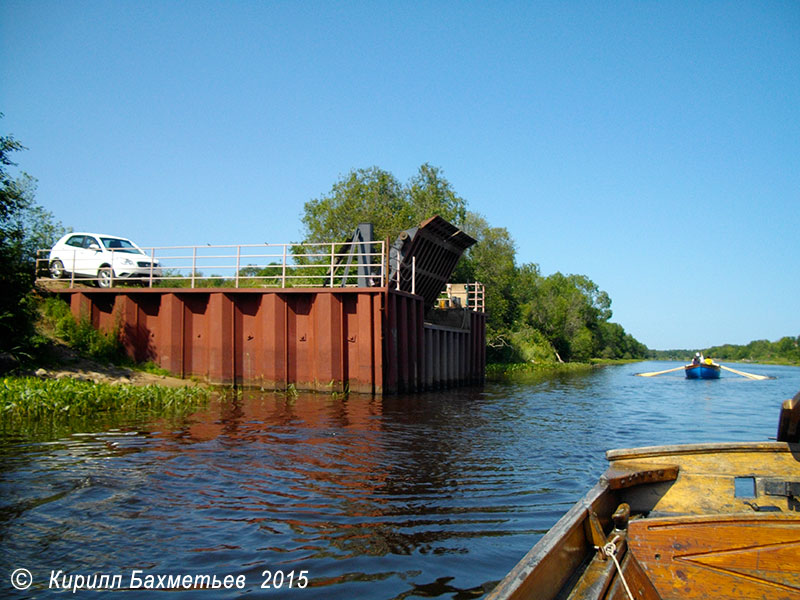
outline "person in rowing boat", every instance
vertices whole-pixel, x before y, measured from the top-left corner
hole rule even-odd
[[[693,356],[692,363],[694,365],[700,365],[703,359],[702,355],[698,352],[697,351],[694,357]]]

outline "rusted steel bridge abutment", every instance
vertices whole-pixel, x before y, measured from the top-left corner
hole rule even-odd
[[[352,391],[376,394],[417,391],[482,382],[485,364],[485,314],[468,310],[462,328],[425,323],[425,298],[402,291],[372,287],[368,288],[260,289],[115,288],[109,289],[71,288],[51,291],[67,301],[75,318],[88,318],[95,327],[106,332],[118,329],[126,352],[137,361],[151,361],[180,377],[197,377],[215,384],[257,386],[267,389],[295,389],[334,392]]]

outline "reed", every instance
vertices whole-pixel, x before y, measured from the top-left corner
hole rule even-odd
[[[561,363],[551,362],[541,363],[491,363],[486,365],[485,374],[487,380],[496,381],[528,376],[543,377],[567,373],[573,373],[590,371],[594,368],[593,364],[578,362]]]
[[[119,325],[109,332],[101,332],[94,328],[89,319],[85,316],[78,320],[74,318],[67,303],[57,298],[46,298],[41,305],[41,323],[46,331],[63,340],[71,347],[82,356],[103,362],[124,363],[126,358],[119,336]]]
[[[131,415],[148,414],[157,415],[186,413],[197,409],[209,400],[211,393],[208,389],[193,387],[171,388],[156,385],[140,386],[88,382],[71,378],[51,379],[42,379],[31,377],[5,377],[0,385],[0,419],[4,425],[17,421],[44,420],[55,420],[109,413]]]

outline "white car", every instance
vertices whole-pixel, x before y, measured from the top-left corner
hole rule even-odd
[[[116,236],[82,232],[74,232],[64,236],[50,249],[49,260],[50,275],[54,279],[60,279],[71,274],[77,277],[86,277],[94,279],[100,288],[110,288],[116,280],[140,280],[161,277],[162,273],[158,260],[154,260],[130,240]]]

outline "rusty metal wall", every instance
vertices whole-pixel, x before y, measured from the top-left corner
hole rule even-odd
[[[67,289],[54,292],[69,302],[75,318],[88,317],[97,329],[108,331],[118,327],[126,352],[138,361],[152,361],[180,377],[198,377],[216,384],[240,384],[283,390],[293,385],[297,390],[347,391],[381,394],[432,389],[482,381],[485,363],[484,339],[485,315],[472,312],[470,330],[424,324],[424,302],[420,296],[378,288],[256,290],[252,289],[142,289],[116,288],[107,290]]]
[[[119,325],[122,341],[129,355],[139,361],[151,360],[173,373],[183,377],[196,376],[217,384],[245,384],[283,390],[291,385],[306,390],[382,393],[381,311],[382,289],[315,290],[163,290],[157,289],[67,290],[56,292],[68,300],[75,317],[88,316],[95,327],[108,331]]]
[[[412,392],[480,383],[484,382],[485,360],[485,313],[469,312],[469,323],[463,328],[441,326],[423,322],[426,302],[422,296],[396,291],[387,293],[385,337],[384,343],[385,387],[388,392]]]

